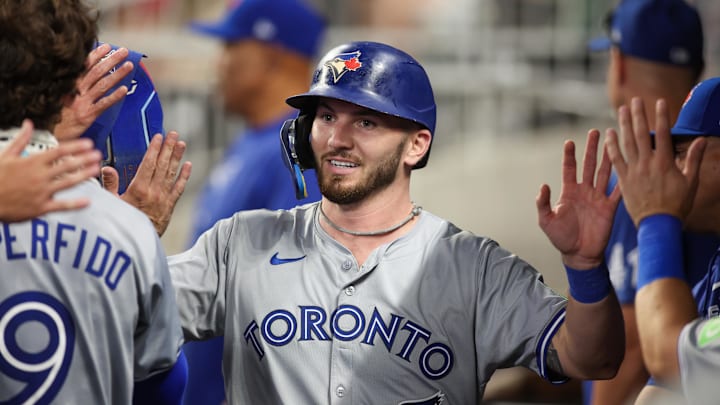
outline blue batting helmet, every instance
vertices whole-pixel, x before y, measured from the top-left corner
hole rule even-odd
[[[103,153],[104,164],[114,167],[118,171],[119,177],[119,192],[123,193],[134,177],[150,142],[151,137],[157,133],[164,134],[163,123],[163,113],[161,104],[150,76],[141,60],[144,55],[130,50],[128,59],[133,63],[134,69],[114,88],[109,90],[107,94],[113,91],[119,86],[124,85],[129,89],[125,98],[111,107],[98,117],[82,136],[93,139],[97,148]],[[118,48],[114,45],[110,53],[114,52]]]
[[[349,102],[372,110],[412,121],[429,130],[434,135],[436,120],[436,106],[432,88],[427,74],[419,62],[405,52],[385,44],[373,42],[351,42],[332,49],[321,59],[314,73],[312,83],[308,92],[291,97],[286,100],[288,104],[300,110],[300,116],[309,115],[304,122],[297,122],[297,143],[306,143],[297,147],[302,168],[310,168],[314,166],[314,157],[306,155],[309,150],[309,132],[319,96]],[[413,167],[420,168],[426,165],[429,152]]]

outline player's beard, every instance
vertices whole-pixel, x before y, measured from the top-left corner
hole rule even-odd
[[[393,153],[381,161],[356,183],[344,186],[343,182],[347,180],[346,176],[336,175],[329,175],[323,170],[319,170],[317,174],[320,190],[323,196],[332,202],[339,204],[351,204],[359,202],[371,194],[387,187],[395,180],[404,150],[408,138],[406,136]]]

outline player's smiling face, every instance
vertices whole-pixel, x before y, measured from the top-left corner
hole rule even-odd
[[[360,201],[373,193],[388,187],[402,174],[406,164],[411,167],[417,159],[412,154],[412,133],[418,129],[408,121],[373,111],[350,103],[329,99],[321,99],[313,122],[311,144],[316,157],[317,175],[322,194],[331,201],[341,204],[350,204]]]

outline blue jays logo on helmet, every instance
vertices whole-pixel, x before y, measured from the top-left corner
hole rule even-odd
[[[423,399],[418,400],[414,400],[404,401],[397,405],[440,405],[444,402],[445,398],[445,394],[441,391],[440,391],[428,397]]]
[[[682,107],[685,107],[688,102],[692,97],[695,90],[699,85],[700,84],[696,84],[688,93],[682,105]]]
[[[339,54],[325,62],[324,66],[330,69],[333,75],[335,84],[343,75],[349,71],[357,71],[362,65],[360,58],[361,52],[358,50]]]

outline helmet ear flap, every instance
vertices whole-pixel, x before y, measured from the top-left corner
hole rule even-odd
[[[286,120],[281,129],[280,133],[280,137],[283,160],[293,179],[293,184],[295,189],[296,197],[298,200],[308,197],[307,187],[303,173],[304,171],[315,167],[314,156],[310,143],[310,132],[314,115],[302,110],[298,118]]]
[[[295,139],[295,148],[299,162],[303,169],[308,169],[315,168],[315,157],[310,144],[310,134],[314,117],[314,112],[301,111],[298,117],[295,121],[296,138]]]

